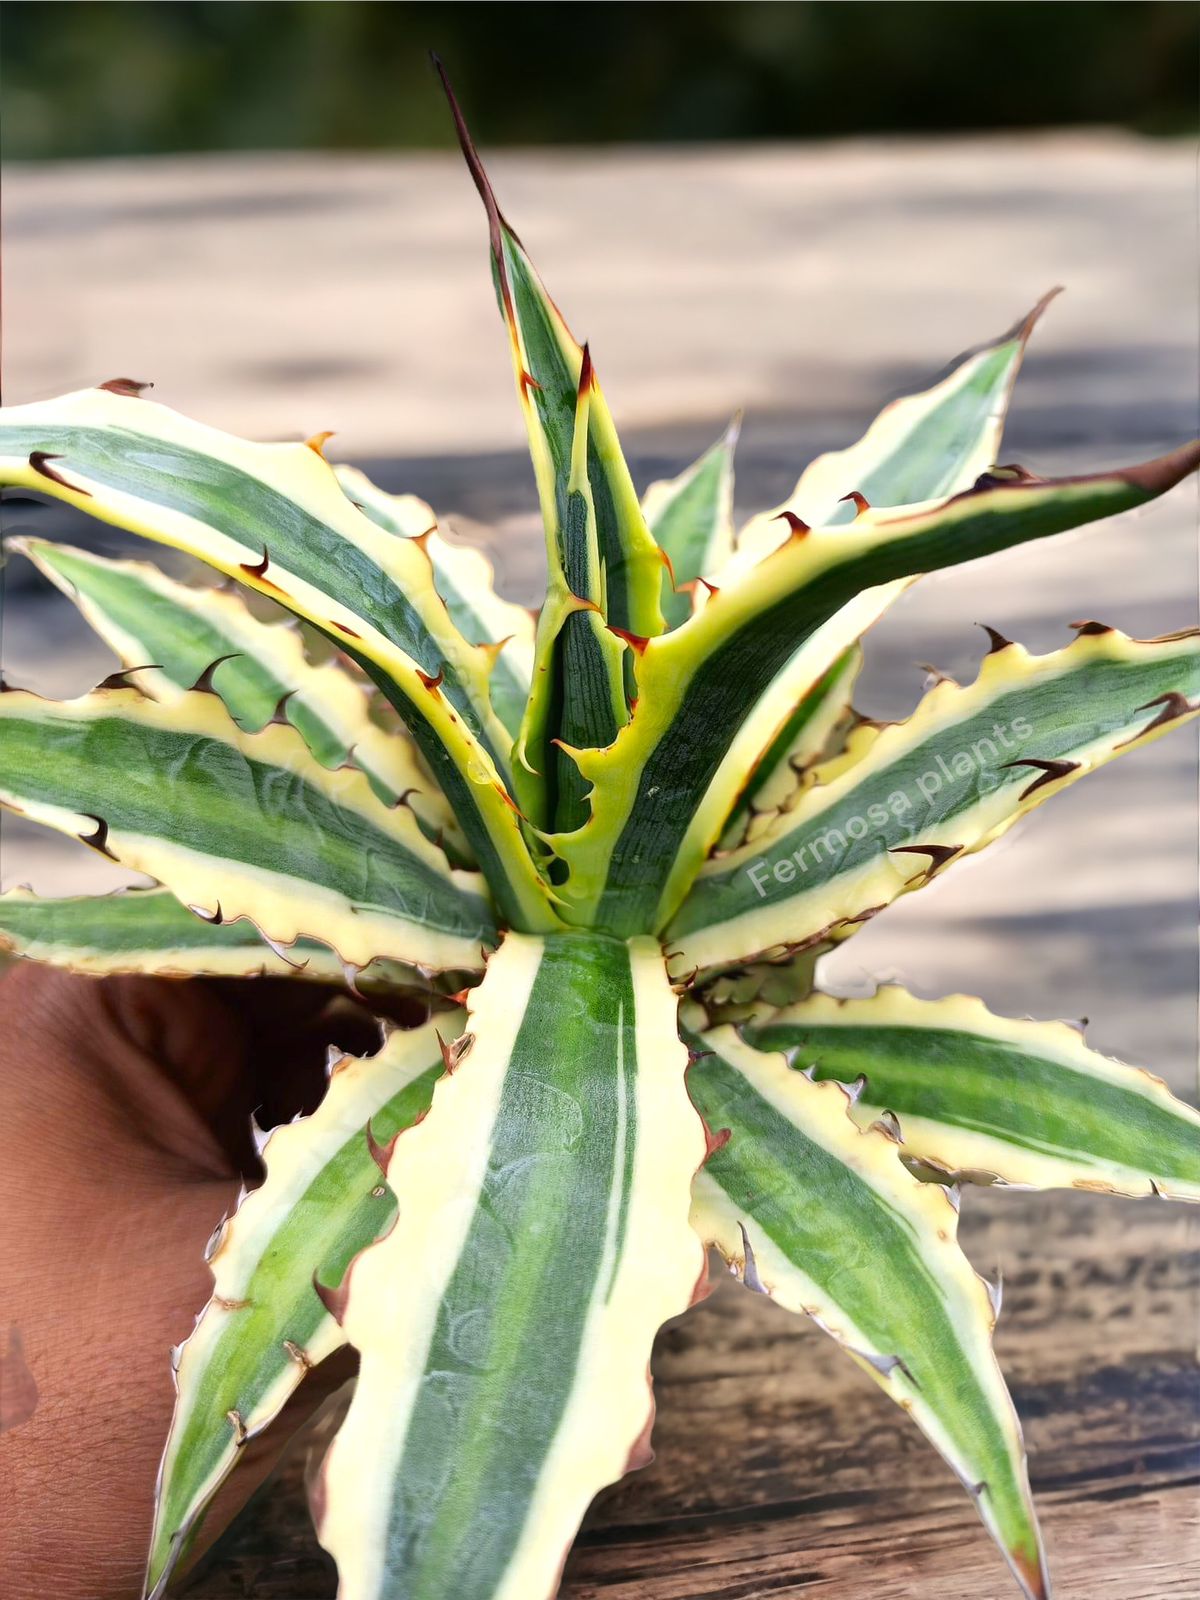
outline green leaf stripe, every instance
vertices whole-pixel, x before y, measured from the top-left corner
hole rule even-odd
[[[966,690],[946,681],[929,694],[910,722],[884,730],[861,759],[825,785],[818,778],[795,811],[778,818],[777,828],[705,869],[667,933],[684,962],[702,967],[838,933],[908,889],[921,886],[944,860],[983,847],[1056,789],[1120,754],[1147,732],[1155,733],[1195,711],[1188,699],[1200,694],[1200,636],[1138,642],[1109,630],[1082,634],[1072,646],[1037,658],[1012,643],[986,657],[976,683]]]
[[[703,1268],[703,1252],[686,1219],[691,1179],[704,1153],[704,1134],[682,1086],[686,1057],[674,1030],[675,1004],[656,945],[580,934],[537,941],[510,934],[471,997],[468,1033],[450,1052],[458,1064],[438,1085],[429,1117],[398,1141],[387,1174],[400,1206],[395,1230],[353,1264],[343,1328],[362,1356],[357,1395],[325,1465],[319,1535],[338,1560],[343,1600],[412,1600],[453,1592],[458,1600],[551,1593],[563,1554],[593,1493],[626,1471],[648,1421],[647,1361],[657,1326],[689,1303]]]
[[[244,976],[295,974],[320,981],[342,982],[342,965],[328,948],[312,940],[300,939],[283,957],[265,943],[250,922],[211,923],[193,913],[165,889],[127,889],[110,895],[44,898],[19,888],[0,895],[0,947],[26,958],[98,974],[137,973]]]
[[[330,773],[314,762],[293,729],[276,726],[252,735],[240,733],[215,695],[191,694],[167,708],[125,689],[106,690],[62,706],[19,691],[0,696],[0,799],[36,820],[94,842],[124,864],[159,879],[183,901],[230,920],[247,915],[270,939],[286,944],[316,927],[346,962],[362,967],[379,955],[433,967],[475,967],[496,930],[481,878],[450,871],[442,854],[425,840],[405,807],[389,812],[374,798],[363,775],[345,769]]]
[[[777,1056],[760,1054],[726,1028],[684,1038],[700,1055],[689,1075],[689,1089],[710,1128],[731,1130],[729,1140],[713,1154],[697,1181],[694,1225],[732,1261],[750,1287],[759,1287],[789,1308],[813,1315],[909,1413],[961,1477],[1028,1596],[1044,1597],[1048,1592],[1017,1418],[992,1354],[990,1338],[994,1317],[986,1287],[974,1274],[955,1242],[957,1211],[942,1189],[917,1182],[895,1159],[895,1146],[883,1131],[858,1129],[847,1117],[847,1096],[838,1086],[812,1083]]]
[[[1159,1079],[1088,1049],[1075,1029],[1063,1024],[1011,1020],[994,1016],[979,1001],[963,996],[924,1002],[897,988],[884,988],[870,999],[843,1001],[817,995],[746,1031],[746,1039],[761,1050],[784,1052],[790,1063],[816,1080],[865,1081],[853,1112],[856,1122],[870,1122],[886,1109],[900,1120],[905,1159],[922,1169],[962,1178],[1040,1187],[1070,1187],[1130,1195],[1159,1194],[1200,1201],[1200,1114],[1171,1095]]]
[[[834,732],[850,714],[850,696],[863,664],[862,647],[856,644],[846,649],[802,697],[755,767],[727,823],[721,844],[728,849],[742,843],[753,817],[782,807],[793,798],[805,771],[823,755]]]
[[[411,494],[392,495],[378,488],[358,469],[341,465],[333,468],[339,483],[352,502],[378,526],[393,534],[419,541],[431,564],[436,589],[460,634],[471,644],[505,646],[496,653],[490,670],[489,687],[491,702],[506,730],[516,738],[530,689],[533,629],[531,615],[518,605],[501,599],[494,589],[490,564],[481,552],[469,546],[451,544],[436,531],[438,521],[430,505]]]
[[[454,1034],[463,1017],[452,1011],[410,1033],[393,1032],[378,1055],[368,1059],[345,1057],[334,1063],[325,1097],[315,1114],[274,1130],[264,1146],[265,1179],[218,1231],[209,1249],[215,1289],[193,1333],[175,1356],[176,1409],[163,1460],[146,1587],[152,1597],[160,1594],[215,1492],[235,1466],[244,1442],[269,1424],[310,1369],[345,1342],[340,1328],[314,1289],[314,1280],[336,1290],[353,1258],[392,1224],[396,1204],[371,1153],[368,1134],[382,1147],[425,1113],[443,1066],[438,1030]]]
[[[152,698],[169,704],[210,670],[208,681],[241,729],[254,732],[282,716],[296,728],[320,765],[333,767],[349,762],[365,772],[376,795],[389,806],[405,795],[428,838],[449,838],[460,862],[465,844],[443,798],[418,763],[407,735],[383,730],[371,722],[365,690],[334,662],[311,666],[295,627],[258,621],[236,593],[193,587],[170,578],[148,563],[110,559],[71,547],[34,540],[12,540],[9,547],[25,555],[78,605],[82,613],[127,668],[138,668],[131,680]]]

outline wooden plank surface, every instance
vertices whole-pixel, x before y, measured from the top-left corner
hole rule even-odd
[[[595,352],[626,429],[639,482],[673,469],[716,434],[728,409],[750,403],[737,498],[746,511],[779,497],[807,457],[854,437],[882,400],[1003,324],[1054,280],[1071,288],[1040,334],[1021,386],[1010,452],[1043,472],[1089,467],[1166,449],[1195,428],[1194,153],[1105,134],[919,145],[502,157],[496,164],[512,213]],[[540,566],[532,496],[482,268],[479,217],[449,158],[218,160],[18,171],[6,186],[10,401],[128,371],[157,378],[164,398],[213,422],[267,436],[340,426],[339,446],[394,487],[422,491],[493,549],[510,593],[534,599]],[[824,1600],[1001,1600],[1015,1591],[956,1481],[882,1394],[814,1329],[727,1283],[658,1340],[656,1463],[597,1501],[566,1571],[567,1600],[735,1600],[813,1594]],[[1200,1549],[1200,1390],[1194,1350],[1200,1306],[1200,1233],[1193,1213],[1158,1202],[974,1191],[964,1200],[962,1238],[979,1269],[1006,1277],[998,1349],[1024,1420],[1059,1600],[1179,1600],[1196,1592]],[[998,849],[893,908],[840,950],[826,977],[842,990],[895,974],[925,995],[969,988],[1011,1015],[1091,1016],[1091,1043],[1151,1066],[1195,1099],[1195,740],[1178,734],[1072,788]],[[1196,491],[1186,487],[1142,517],[950,574],[916,589],[872,636],[865,709],[902,716],[920,689],[919,659],[969,678],[981,650],[971,624],[979,616],[1039,649],[1065,642],[1067,619],[1091,614],[1144,634],[1194,621]],[[295,1461],[258,1498],[195,1578],[193,1600],[329,1600],[336,1581],[308,1530]],[[5,670],[49,693],[75,692],[107,668],[70,613],[12,567],[5,623]],[[4,879],[61,888],[104,865],[6,822],[0,864]],[[64,513],[26,506],[6,513],[6,531],[81,532]]]

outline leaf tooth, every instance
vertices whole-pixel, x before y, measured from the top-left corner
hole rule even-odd
[[[282,1346],[291,1360],[295,1362],[305,1374],[311,1371],[314,1365],[306,1350],[291,1339],[283,1339]]]
[[[1019,463],[995,465],[976,479],[970,492],[984,491],[996,488],[1010,487],[1015,484],[1034,484],[1046,481]]]
[[[856,1106],[867,1086],[868,1079],[865,1073],[860,1073],[849,1085],[842,1085],[850,1107]]]
[[[226,661],[240,657],[244,652],[238,651],[231,651],[217,657],[206,666],[193,684],[189,686],[189,692],[215,694],[216,692],[213,683],[213,675],[218,667]]]
[[[262,547],[262,557],[258,563],[239,563],[239,568],[248,575],[257,578],[263,578],[267,571],[270,564],[270,556],[265,542]]]
[[[739,1275],[736,1261],[731,1263],[731,1267],[745,1287],[755,1293],[769,1295],[770,1291],[763,1282],[759,1274],[755,1256],[745,1225],[739,1220],[738,1224],[743,1246],[743,1257]]]
[[[482,655],[484,663],[484,672],[490,676],[496,665],[501,652],[515,638],[515,634],[509,634],[498,640],[482,643],[475,647]]]
[[[268,721],[267,725],[281,725],[286,726],[290,725],[290,719],[288,713],[288,705],[297,693],[297,689],[293,688],[284,693],[277,702]]]
[[[951,860],[962,853],[963,846],[931,843],[924,845],[908,845],[889,847],[888,854],[914,854],[930,856],[930,863],[922,875],[926,883],[943,867]]]
[[[1002,1270],[998,1268],[994,1282],[987,1279],[983,1280],[987,1290],[994,1320],[999,1320],[1003,1299],[1003,1277]]]
[[[141,694],[141,686],[132,681],[132,675],[143,671],[162,670],[162,663],[147,663],[141,665],[122,668],[109,674],[94,686],[93,693],[127,690]]]
[[[777,514],[772,520],[784,520],[787,524],[792,538],[800,539],[812,532],[811,526],[792,511],[785,509]]]
[[[94,833],[88,834],[82,833],[78,835],[80,841],[110,860],[116,861],[117,857],[108,847],[107,843],[109,831],[107,821],[101,817],[93,814],[84,812],[79,814],[92,821],[95,825]]]
[[[437,1036],[440,1050],[447,1075],[452,1075],[473,1047],[475,1040],[474,1034],[467,1032],[450,1042],[444,1040],[439,1030]]]
[[[1079,637],[1098,636],[1115,632],[1116,630],[1110,625],[1102,623],[1093,619],[1082,619],[1069,622],[1068,627],[1075,631]]]
[[[115,395],[132,398],[139,398],[143,392],[154,387],[153,381],[140,381],[125,377],[119,377],[100,383],[97,387],[102,390]]]
[[[589,342],[585,341],[582,347],[580,372],[577,387],[577,393],[581,402],[595,387],[595,375],[590,350]]]
[[[242,919],[251,922],[259,936],[278,958],[295,971],[302,971],[308,966],[308,959],[297,960],[288,953],[288,948],[267,934],[261,926],[252,918],[247,916]]]
[[[382,1174],[386,1178],[390,1161],[399,1135],[394,1135],[384,1144],[380,1144],[374,1134],[370,1119],[368,1119],[365,1130],[365,1136],[369,1154]]]
[[[48,465],[49,462],[63,459],[60,454],[35,450],[31,452],[28,459],[30,468],[40,475],[74,493],[83,497],[92,498],[91,491],[73,484],[56,469]]]
[[[314,1291],[326,1310],[340,1326],[344,1318],[349,1296],[349,1281],[353,1263],[350,1264],[339,1286],[331,1286],[323,1284],[314,1272],[312,1282]]]
[[[637,655],[643,655],[651,642],[649,637],[640,635],[621,628],[609,622],[606,626],[608,632],[616,636],[632,648]]]
[[[1131,738],[1115,748],[1121,749],[1136,742],[1155,729],[1166,725],[1173,721],[1196,713],[1200,708],[1200,700],[1193,704],[1179,691],[1169,691],[1135,709],[1139,711],[1149,710],[1161,705],[1162,709],[1155,718]]]
[[[1058,781],[1081,769],[1081,762],[1058,758],[1049,759],[1035,758],[1021,758],[1016,760],[1000,764],[1005,768],[1014,768],[1024,766],[1040,769],[1041,775],[1025,788],[1017,798],[1022,801],[1044,786]]]
[[[913,1388],[920,1389],[920,1385],[903,1358],[896,1354],[878,1354],[855,1348],[848,1344],[844,1347],[855,1357],[869,1366],[885,1380],[889,1380],[898,1370]]]
[[[898,1147],[904,1143],[900,1123],[892,1111],[885,1109],[871,1125],[871,1131],[880,1133]]]
[[[990,642],[989,646],[988,655],[996,654],[1014,645],[1014,641],[989,625],[982,623],[976,623],[988,636]]]
[[[211,1262],[215,1256],[219,1247],[229,1219],[229,1213],[225,1212],[212,1230],[203,1250],[203,1259],[206,1264]]]

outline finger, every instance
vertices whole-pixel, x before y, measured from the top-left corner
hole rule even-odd
[[[0,1280],[5,1286],[5,1316],[18,1330],[34,1404],[0,1439],[6,1495],[0,1551],[0,1593],[12,1600],[132,1600],[140,1591],[157,1467],[174,1402],[167,1351],[188,1332],[211,1287],[202,1249],[213,1223],[234,1201],[234,1185],[227,1181],[165,1187],[140,1173],[125,1173],[121,1207],[79,1203],[66,1215],[23,1204],[20,1195],[0,1193],[4,1214],[15,1225],[0,1232]]]

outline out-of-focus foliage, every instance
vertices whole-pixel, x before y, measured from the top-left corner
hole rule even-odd
[[[1168,0],[1081,0],[1077,3],[831,3],[533,4],[363,3],[359,0],[148,0],[138,4],[103,0],[3,0],[2,151],[8,159],[214,149],[407,147],[444,144],[444,119],[426,71],[425,52],[434,47],[445,57],[475,108],[479,133],[489,144],[811,137],[843,134],[1118,123],[1160,133],[1193,130],[1200,101],[1200,9]]]

